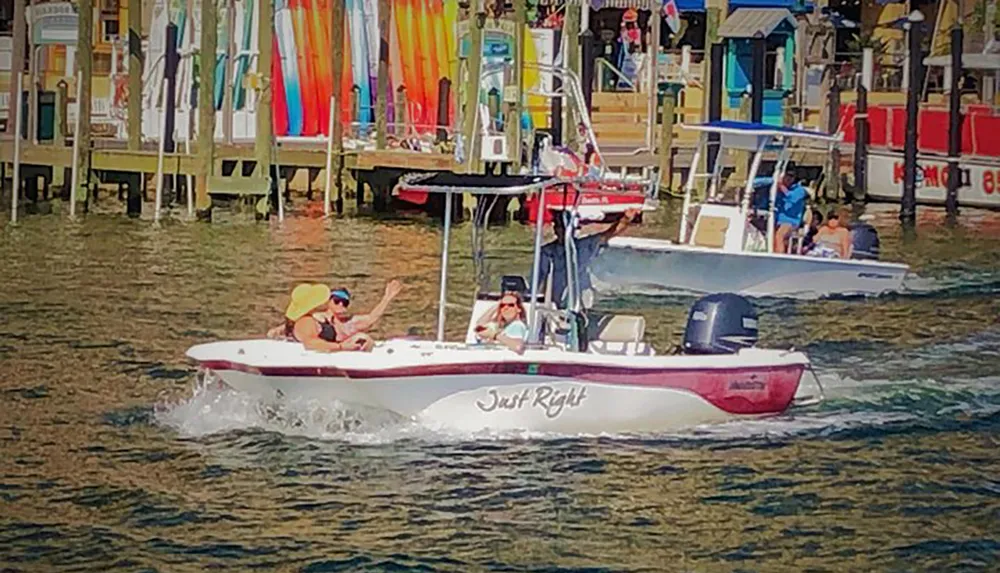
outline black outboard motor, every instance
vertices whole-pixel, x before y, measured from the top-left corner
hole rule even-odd
[[[683,352],[691,354],[731,354],[755,345],[758,339],[758,316],[755,309],[747,299],[731,293],[721,293],[704,297],[695,302],[690,311],[683,339]]]
[[[871,225],[865,222],[858,222],[848,226],[851,232],[853,248],[851,258],[863,260],[878,260],[880,255],[880,242],[877,230]]]

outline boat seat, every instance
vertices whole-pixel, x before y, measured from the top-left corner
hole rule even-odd
[[[698,220],[694,235],[691,241],[693,245],[714,248],[722,248],[725,244],[726,236],[729,226],[729,219],[722,217],[703,215]]]
[[[588,328],[588,341],[593,342],[618,343],[638,343],[643,341],[645,330],[645,318],[641,316],[625,315],[592,315]]]
[[[655,354],[651,345],[644,342],[616,342],[590,341],[588,344],[588,351],[593,354],[610,355],[635,356],[651,356]]]

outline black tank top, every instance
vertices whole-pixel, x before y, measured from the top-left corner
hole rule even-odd
[[[316,320],[320,327],[319,337],[323,340],[330,342],[337,342],[337,334],[333,325],[327,320],[321,321],[315,317],[310,317]],[[286,330],[285,332],[287,337],[297,340],[294,334],[294,322],[290,321],[286,321]]]

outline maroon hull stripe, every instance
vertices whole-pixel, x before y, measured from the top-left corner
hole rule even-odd
[[[373,379],[386,378],[416,378],[442,376],[515,375],[556,377],[612,385],[682,390],[693,392],[722,410],[734,414],[766,414],[782,412],[788,407],[796,392],[804,366],[800,364],[758,367],[715,369],[628,368],[602,365],[516,362],[421,365],[375,370],[346,369],[330,367],[294,367],[282,366],[257,368],[228,361],[203,361],[200,366],[218,371],[231,370],[272,377]]]

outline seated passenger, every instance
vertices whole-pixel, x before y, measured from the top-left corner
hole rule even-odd
[[[808,192],[797,179],[793,170],[787,169],[779,183],[775,203],[775,221],[776,225],[774,237],[774,252],[784,253],[788,251],[789,237],[801,227],[805,213],[806,204],[808,199]]]
[[[846,259],[850,258],[852,249],[851,234],[847,227],[842,225],[842,218],[845,222],[849,217],[846,209],[841,208],[840,210],[831,209],[828,213],[824,224],[819,228],[814,236],[814,247],[807,253],[811,256]]]
[[[356,315],[352,316],[348,311],[350,303],[350,292],[344,287],[332,289],[330,296],[332,320],[333,325],[337,332],[338,340],[346,339],[356,334],[369,331],[381,318],[387,309],[389,304],[402,290],[402,284],[397,280],[392,280],[387,283],[383,297],[379,303],[367,314]]]
[[[346,350],[355,350],[370,351],[374,345],[374,341],[366,333],[358,332],[338,340],[332,308],[330,289],[323,284],[300,284],[293,290],[290,302],[285,314],[287,322],[281,327],[284,338],[301,342],[306,349],[323,352],[332,352]],[[268,333],[268,338],[277,338],[277,329],[272,329]]]
[[[483,342],[499,343],[519,353],[523,351],[525,342],[528,336],[528,327],[525,321],[526,314],[520,294],[515,292],[505,292],[494,310],[485,313],[479,320],[475,330],[477,339]]]

